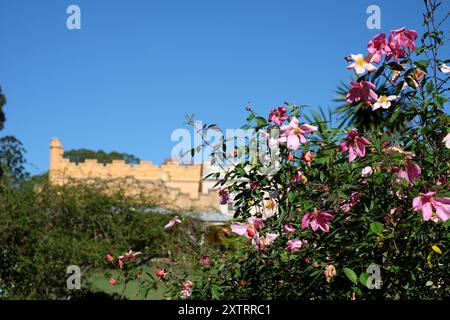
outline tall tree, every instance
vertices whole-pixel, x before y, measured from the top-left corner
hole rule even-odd
[[[28,177],[29,175],[25,168],[26,161],[25,156],[26,151],[23,146],[20,140],[13,136],[6,136],[1,138],[0,139],[0,176],[4,176],[13,180],[13,182],[17,182],[24,179]]]

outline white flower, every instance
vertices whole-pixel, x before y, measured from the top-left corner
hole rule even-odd
[[[263,202],[264,205],[262,217],[264,221],[265,220],[273,216],[277,213],[278,209],[278,207],[274,199],[270,198],[269,199],[265,199]]]
[[[449,133],[444,137],[443,141],[448,149],[449,147],[450,149],[450,133]]]
[[[391,105],[391,101],[395,100],[398,97],[394,95],[387,96],[383,95],[380,95],[376,103],[375,102],[372,109],[373,111],[378,109],[381,107],[385,109],[388,109]]]
[[[372,167],[368,166],[364,168],[363,168],[361,172],[362,177],[363,176],[367,176],[372,174],[373,172],[373,171]]]
[[[450,66],[448,66],[448,65],[444,63],[445,64],[441,64],[440,67],[440,71],[444,73],[450,73]]]
[[[347,67],[347,69],[355,69],[356,74],[363,74],[366,70],[370,72],[377,70],[377,68],[367,61],[362,54],[351,54],[351,58],[355,61],[352,64]]]

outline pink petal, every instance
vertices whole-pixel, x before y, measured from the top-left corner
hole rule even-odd
[[[327,223],[326,225],[326,223],[322,221],[318,223],[319,228],[323,231],[326,232],[330,231],[329,230],[329,227]]]
[[[422,207],[422,211],[423,219],[426,221],[430,220],[432,216],[432,206],[430,202],[426,202]]]
[[[450,198],[436,198],[433,200],[433,204],[436,210],[436,214],[439,218],[440,220],[445,221],[450,218]]]
[[[420,195],[419,197],[415,197],[413,200],[413,207],[414,211],[421,211],[423,206],[422,199],[422,198]]]
[[[289,124],[290,127],[293,128],[297,128],[299,124],[299,123],[298,119],[294,116]]]
[[[308,213],[304,215],[302,219],[302,223],[301,225],[303,229],[304,229],[308,228],[310,221],[311,215],[312,214]]]
[[[355,160],[357,156],[357,152],[353,146],[350,146],[349,149],[349,162],[351,162]]]
[[[305,134],[306,133],[310,133],[318,130],[318,127],[307,124],[304,124],[300,126],[301,131]]]
[[[365,155],[365,146],[362,142],[358,140],[357,142],[357,146],[356,150],[357,154],[361,157],[364,157]]]
[[[300,145],[299,137],[297,135],[293,134],[287,137],[287,147],[292,150],[298,150],[298,149]]]
[[[234,222],[236,223],[232,223],[231,226],[232,232],[238,235],[242,236],[247,234],[247,224],[238,222]]]
[[[311,223],[311,228],[313,231],[317,231],[317,230],[319,226],[318,220],[316,219],[312,219],[310,225]]]

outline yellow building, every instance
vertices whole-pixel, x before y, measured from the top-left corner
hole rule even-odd
[[[63,185],[69,183],[78,183],[103,182],[114,188],[120,187],[130,195],[146,194],[156,205],[173,209],[220,212],[229,215],[234,214],[231,205],[220,205],[218,193],[212,188],[216,181],[202,178],[212,172],[220,172],[220,167],[212,166],[208,163],[187,165],[178,164],[170,161],[158,167],[149,161],[141,161],[137,165],[129,165],[123,160],[114,160],[109,164],[98,163],[97,159],[87,159],[81,163],[73,163],[64,157],[64,149],[59,139],[52,139],[50,143],[50,154],[49,183],[55,185]]]

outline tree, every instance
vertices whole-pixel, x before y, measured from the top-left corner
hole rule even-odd
[[[8,135],[0,139],[0,176],[12,179],[15,183],[28,177],[29,175],[25,168],[26,160],[24,156],[26,152],[21,142],[16,137]]]
[[[3,107],[6,103],[6,98],[2,92],[2,90],[0,86],[0,130],[2,130],[4,126],[4,123],[6,119],[5,115],[3,111]]]
[[[83,162],[87,159],[96,159],[100,163],[107,164],[105,163],[110,163],[114,160],[124,160],[128,164],[134,165],[139,163],[140,159],[134,155],[130,154],[113,151],[109,153],[104,152],[103,150],[95,151],[87,149],[75,149],[64,152],[64,158],[68,159],[72,162],[78,163]]]

